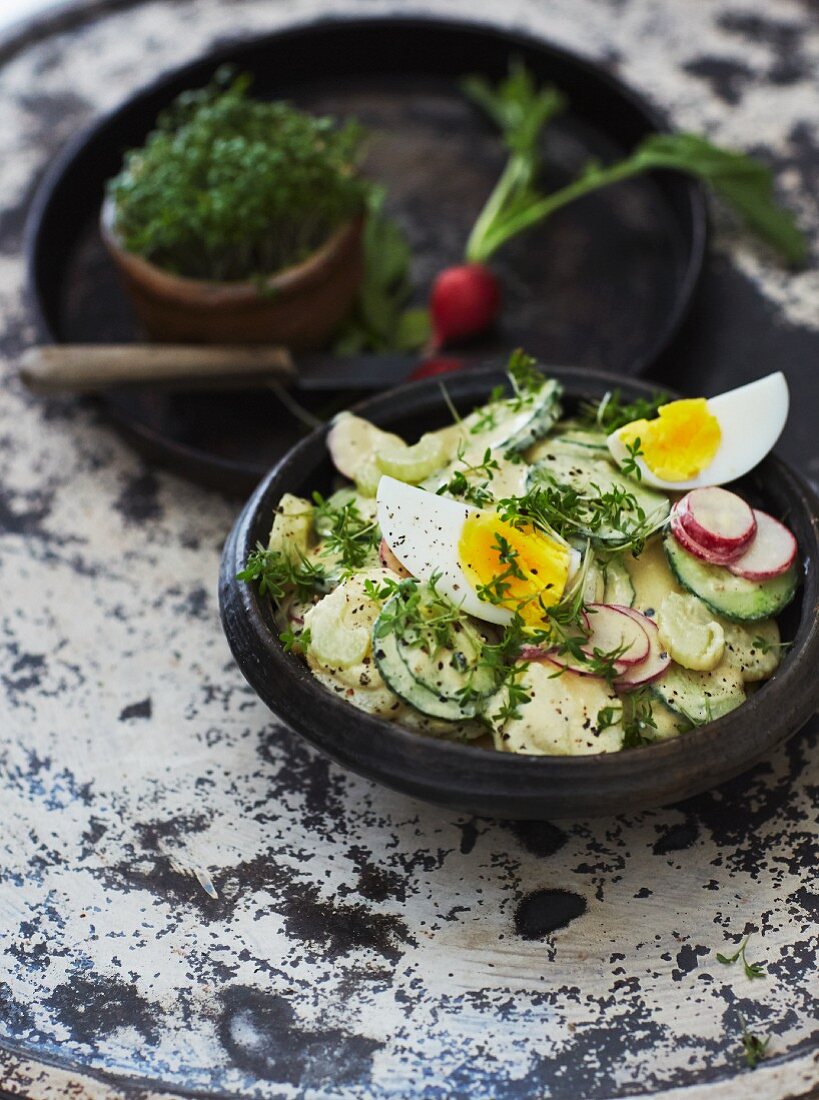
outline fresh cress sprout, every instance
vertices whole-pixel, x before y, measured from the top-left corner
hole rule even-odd
[[[343,569],[348,573],[363,567],[381,538],[375,521],[362,516],[355,500],[351,498],[339,506],[327,499],[315,491],[312,495],[315,506],[315,523],[323,527],[325,533],[320,552],[326,556],[337,556]]]
[[[746,1021],[742,1017],[742,1037],[743,1051],[746,1063],[751,1070],[765,1057],[771,1038],[770,1034],[763,1039],[748,1030]]]
[[[748,963],[746,956],[746,949],[750,938],[750,934],[744,938],[739,948],[732,956],[727,956],[721,953],[717,953],[716,957],[719,962],[724,965],[731,965],[741,958],[745,975],[750,979],[764,978],[765,974],[765,969],[763,963]]]
[[[626,424],[642,419],[651,419],[657,416],[659,408],[671,400],[666,393],[656,393],[650,398],[638,398],[630,403],[624,403],[619,388],[606,393],[598,403],[583,402],[580,407],[580,420],[606,434],[610,434]]]
[[[293,593],[301,599],[327,590],[328,580],[326,572],[318,563],[311,561],[298,551],[291,557],[278,550],[269,549],[260,542],[248,556],[244,569],[237,573],[237,580],[258,583],[260,594],[267,595],[276,603],[280,603],[286,595]]]
[[[121,172],[107,186],[115,205],[115,230],[124,247],[168,271],[188,277],[221,281],[261,279],[304,259],[346,221],[363,211],[371,185],[357,170],[363,151],[364,133],[356,122],[339,124],[332,118],[309,115],[284,102],[265,102],[249,97],[250,74],[237,75],[228,67],[222,67],[207,87],[183,93],[162,113],[144,145],[127,153]]]

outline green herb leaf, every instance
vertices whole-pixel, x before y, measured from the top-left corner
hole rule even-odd
[[[519,59],[510,64],[507,77],[494,87],[482,76],[469,76],[460,83],[463,92],[486,112],[501,132],[508,147],[531,164],[536,157],[537,148],[544,125],[567,106],[565,97],[552,85],[538,86],[533,75]]]
[[[731,965],[741,958],[745,975],[750,979],[757,979],[765,977],[765,968],[763,963],[749,963],[746,957],[746,949],[751,935],[747,935],[736,952],[732,956],[727,956],[717,952],[716,956],[717,960],[724,965]]]
[[[292,593],[302,599],[327,590],[328,580],[326,573],[320,565],[299,553],[289,556],[278,550],[272,550],[258,542],[256,549],[249,554],[244,568],[236,575],[238,580],[258,584],[260,593],[269,596],[277,603],[281,603],[284,597]]]
[[[428,310],[421,308],[405,309],[399,316],[393,342],[398,350],[412,351],[424,346],[428,342],[431,332],[430,318]]]
[[[716,958],[721,964],[730,965],[736,962],[739,957],[740,952],[738,950],[733,956],[726,956],[720,953],[716,953]]]
[[[628,403],[623,402],[620,389],[606,392],[599,403],[585,402],[580,407],[580,420],[597,428],[606,434],[613,432],[627,424],[640,419],[651,419],[657,416],[659,408],[671,400],[666,393],[653,394],[651,398],[637,398],[634,402]]]
[[[405,309],[411,293],[410,272],[410,248],[404,233],[393,219],[384,210],[385,192],[383,188],[374,188],[369,196],[367,218],[363,232],[364,274],[355,304],[336,339],[334,349],[341,355],[362,352],[412,351],[423,346],[429,338],[430,328],[428,312],[424,309]]]
[[[476,222],[467,245],[466,256],[471,262],[486,262],[496,250],[513,237],[544,220],[564,206],[593,191],[656,169],[677,170],[693,176],[710,186],[716,195],[739,214],[746,226],[779,252],[792,265],[804,264],[808,246],[791,213],[776,203],[772,175],[767,167],[745,154],[719,148],[700,135],[688,133],[648,135],[627,158],[609,165],[591,161],[574,181],[552,194],[540,194],[534,185],[538,164],[538,139],[545,122],[565,104],[559,92],[549,86],[538,89],[530,75],[515,69],[495,90],[472,78],[465,87],[466,92],[482,106],[501,129],[509,154],[506,167]]]
[[[637,460],[643,453],[641,447],[641,439],[637,436],[632,444],[626,443],[627,457],[621,462],[620,467],[623,473],[627,476],[639,481],[642,477],[642,473]]]
[[[607,706],[598,711],[596,722],[597,730],[600,732],[616,724],[622,717],[622,707]]]
[[[349,499],[340,505],[324,498],[315,491],[312,495],[315,506],[314,522],[323,532],[320,553],[338,558],[343,571],[350,573],[364,566],[380,540],[380,533],[374,520],[362,516],[355,499]]]
[[[619,533],[619,538],[609,538],[608,545],[613,549],[621,550],[630,549],[636,556],[641,552],[647,538],[664,525],[666,519],[657,513],[647,514],[636,498],[625,486],[615,485],[604,491],[592,485],[584,492],[559,484],[544,472],[541,481],[521,496],[500,501],[498,506],[504,519],[516,526],[529,521],[547,533],[556,534],[566,540],[605,528]]]
[[[717,147],[701,136],[694,133],[652,134],[639,145],[632,158],[642,170],[657,168],[675,169],[695,176],[712,187],[715,193],[741,216],[748,227],[775,249],[792,265],[803,265],[807,255],[806,240],[798,228],[792,213],[775,202],[772,173],[763,163],[744,154]]]
[[[765,1056],[771,1039],[770,1035],[762,1038],[750,1032],[744,1018],[740,1016],[742,1027],[742,1041],[745,1060],[749,1068],[754,1069]]]
[[[623,706],[624,716],[623,722],[624,734],[623,748],[634,748],[651,743],[653,739],[650,731],[656,731],[656,721],[653,716],[653,710],[650,690],[644,687],[628,693]]]
[[[463,91],[484,110],[500,129],[511,157],[476,221],[466,247],[466,259],[470,262],[485,262],[493,250],[491,243],[493,229],[500,218],[513,218],[519,210],[524,210],[539,198],[533,187],[540,161],[539,150],[542,131],[550,120],[565,108],[566,99],[555,87],[548,85],[538,87],[529,71],[519,62],[512,62],[507,77],[494,88],[484,78],[472,76],[462,82]]]

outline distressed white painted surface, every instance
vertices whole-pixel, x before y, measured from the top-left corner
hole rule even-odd
[[[154,475],[87,410],[68,402],[45,409],[24,395],[7,364],[0,400],[0,799],[0,928],[6,965],[0,980],[0,1038],[23,1054],[6,1056],[6,1087],[47,1098],[73,1082],[90,1096],[116,1095],[95,1073],[260,1096],[630,1096],[689,1087],[687,1098],[805,1095],[815,1048],[815,851],[816,731],[803,733],[751,776],[678,809],[607,821],[518,828],[454,817],[344,774],[276,727],[235,670],[218,626],[214,589],[220,548],[235,507],[165,474]],[[516,0],[483,8],[504,25],[524,26],[593,57],[617,58],[621,74],[684,125],[748,147],[760,143],[785,166],[799,133],[813,141],[819,117],[816,88],[803,74],[772,83],[774,66],[798,62],[806,72],[819,59],[819,35],[802,5],[780,1],[773,30],[758,33],[750,4],[657,5],[648,1],[555,0],[550,6]],[[193,57],[217,38],[263,30],[323,11],[392,11],[396,4],[186,0],[170,5],[158,0],[33,47],[0,71],[0,210],[12,211],[7,246],[0,255],[0,306],[7,354],[32,338],[21,299],[23,274],[14,222],[47,153],[163,68]],[[817,327],[815,270],[788,279],[725,227],[717,240],[786,323]],[[540,941],[517,935],[514,915],[527,893],[558,888],[584,898],[586,913]],[[768,962],[768,979],[752,982],[716,963],[715,954],[745,931],[756,930],[750,955]],[[772,1032],[769,1062],[750,1076],[741,1064],[738,1011],[761,1033]],[[732,62],[739,102],[728,106],[701,74],[703,56]],[[812,230],[817,224],[804,169],[786,166],[779,177]],[[457,1],[427,9],[474,17],[475,4]],[[25,1058],[62,1060],[67,1074],[28,1064]]]

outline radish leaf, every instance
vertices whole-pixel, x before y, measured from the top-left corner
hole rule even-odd
[[[539,137],[546,122],[566,104],[563,95],[550,85],[538,88],[531,74],[520,66],[511,68],[509,76],[494,89],[477,77],[464,82],[464,89],[498,125],[509,153],[506,166],[478,218],[467,243],[466,258],[471,262],[484,262],[509,239],[544,220],[560,208],[590,192],[655,169],[679,170],[700,180],[740,216],[744,223],[794,267],[805,263],[807,244],[791,212],[775,202],[772,173],[764,164],[744,154],[720,148],[699,134],[685,133],[648,135],[627,158],[609,165],[591,161],[574,181],[552,194],[539,194],[534,185],[539,162]]]

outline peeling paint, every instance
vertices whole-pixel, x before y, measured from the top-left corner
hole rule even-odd
[[[4,318],[0,434],[0,928],[5,964],[0,986],[0,1080],[15,1095],[113,1100],[185,1093],[438,1100],[447,1095],[597,1100],[650,1095],[697,1100],[806,1097],[816,1080],[816,860],[817,722],[744,777],[674,808],[594,821],[510,823],[471,819],[419,804],[338,769],[274,723],[237,672],[216,624],[213,594],[221,544],[234,516],[231,503],[142,465],[84,403],[34,401],[12,379],[10,357],[34,335],[22,301],[21,218],[35,178],[63,139],[158,72],[231,35],[261,32],[322,10],[374,12],[397,6],[380,0],[150,1],[91,21],[79,32],[31,45],[0,71],[0,312]],[[481,11],[609,62],[684,127],[708,129],[716,139],[761,148],[806,225],[815,231],[816,97],[819,33],[805,6],[782,0],[775,18],[729,0],[703,5],[657,5],[650,0],[512,0]],[[719,215],[714,301],[735,297],[748,314],[770,310],[772,334],[797,359],[818,328],[815,269],[790,278],[760,258]],[[768,977],[754,982],[715,961],[749,932]],[[770,1055],[751,1076],[742,1061],[740,1013],[755,1031],[771,1034]],[[428,10],[474,16],[471,0],[449,0]]]

